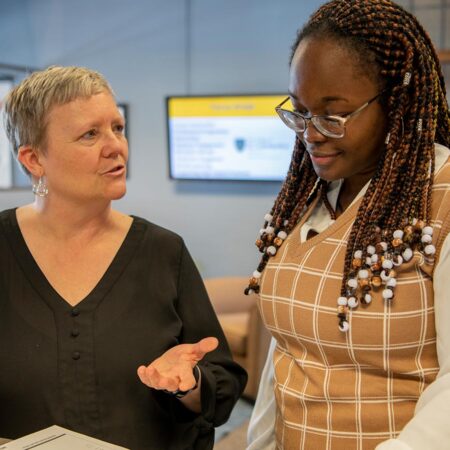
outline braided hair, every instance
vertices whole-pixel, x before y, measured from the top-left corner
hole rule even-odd
[[[385,147],[382,152],[376,171],[361,202],[348,240],[344,265],[341,295],[347,295],[346,279],[355,275],[355,251],[362,252],[362,262],[367,255],[366,249],[410,224],[422,229],[431,219],[431,191],[434,173],[434,142],[450,147],[450,114],[446,96],[445,83],[437,54],[428,35],[414,16],[390,0],[333,0],[322,6],[299,32],[292,48],[291,61],[298,46],[305,38],[331,38],[354,53],[361,68],[379,84],[385,94],[381,100],[387,115],[388,126]],[[303,143],[297,137],[287,176],[270,213],[265,216],[265,223],[255,244],[263,255],[245,293],[259,292],[259,278],[271,256],[275,254],[285,238],[294,228],[310,202],[317,195],[321,195],[332,216],[334,212],[326,199],[327,182],[318,178]],[[394,250],[390,241],[388,251]]]

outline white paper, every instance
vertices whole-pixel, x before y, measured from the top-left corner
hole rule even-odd
[[[50,427],[2,445],[0,443],[0,450],[120,450],[130,450],[123,447],[107,443],[103,441],[78,433],[72,431],[56,425]]]

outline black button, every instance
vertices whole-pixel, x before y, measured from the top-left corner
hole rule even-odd
[[[80,333],[79,330],[75,329],[71,331],[71,337],[75,337],[74,338],[78,336],[79,336]]]
[[[73,352],[72,357],[73,360],[77,360],[80,359],[80,355],[81,356],[79,352],[75,351],[77,352]]]
[[[77,308],[73,308],[71,311],[71,315],[74,317],[78,316],[80,313],[78,309]]]

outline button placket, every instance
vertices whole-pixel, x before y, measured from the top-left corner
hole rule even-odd
[[[72,321],[72,329],[70,333],[71,338],[76,338],[79,336],[80,332],[78,327],[76,323],[76,319],[80,314],[80,312],[78,308],[74,307],[71,311]],[[81,356],[80,352],[76,350],[75,349],[72,353],[72,359],[75,361],[79,360]]]

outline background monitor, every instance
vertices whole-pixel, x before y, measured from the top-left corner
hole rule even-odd
[[[284,180],[288,169],[295,140],[295,133],[284,125],[277,115],[274,109],[286,96],[281,94],[253,95],[182,96],[171,96],[166,98],[166,113],[167,121],[170,177],[174,179],[199,180],[234,180],[257,181],[277,181]]]

